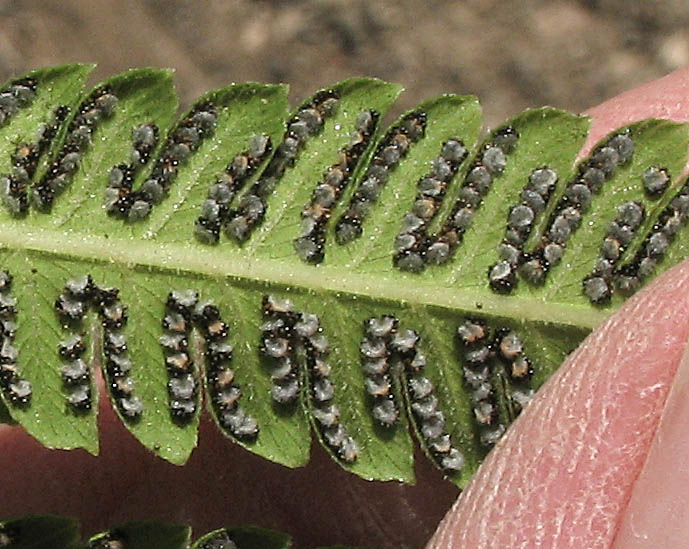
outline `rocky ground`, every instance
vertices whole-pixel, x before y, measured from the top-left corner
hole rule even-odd
[[[647,0],[639,3],[620,0],[481,0],[458,2],[434,0],[326,0],[316,1],[205,0],[194,2],[179,0],[5,0],[0,3],[0,80],[35,67],[72,61],[98,62],[97,77],[104,77],[133,66],[160,66],[176,68],[178,89],[185,104],[209,89],[235,81],[288,82],[297,101],[317,88],[352,75],[371,75],[403,84],[407,90],[398,111],[439,93],[477,94],[482,101],[489,125],[495,124],[529,106],[552,105],[578,111],[634,85],[662,75],[689,62],[689,4],[683,0]]]

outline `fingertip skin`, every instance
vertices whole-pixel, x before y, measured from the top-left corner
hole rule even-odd
[[[610,547],[645,460],[678,365],[682,357],[689,332],[689,261],[668,272],[625,304],[622,309],[591,334],[548,382],[484,462],[470,485],[446,516],[428,546],[433,548],[552,547]]]
[[[642,470],[633,485],[629,501],[622,514],[613,546],[618,549],[687,547],[689,543],[689,350],[688,345],[681,360],[671,387]]]

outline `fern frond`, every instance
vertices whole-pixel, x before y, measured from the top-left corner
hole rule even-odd
[[[3,206],[0,221],[2,347],[0,353],[1,418],[17,422],[46,447],[98,452],[96,367],[101,369],[112,404],[126,426],[143,445],[170,462],[183,465],[195,446],[203,400],[222,432],[251,452],[293,468],[308,462],[312,432],[341,466],[367,479],[413,481],[412,432],[430,459],[461,487],[532,395],[584,336],[648,280],[687,256],[689,193],[680,175],[686,162],[687,125],[648,119],[611,133],[580,163],[574,162],[588,132],[588,119],[552,108],[530,109],[482,137],[480,108],[476,98],[447,95],[420,104],[383,131],[380,123],[400,92],[398,86],[367,78],[350,79],[320,91],[288,114],[286,87],[240,83],[206,94],[179,118],[170,72],[148,69],[132,70],[82,92],[90,66],[71,65],[35,71],[6,84],[0,93],[0,178]]]

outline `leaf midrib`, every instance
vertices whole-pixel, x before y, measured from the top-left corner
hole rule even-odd
[[[593,329],[614,311],[585,308],[559,303],[549,303],[537,298],[492,295],[466,288],[439,287],[436,283],[423,284],[421,277],[416,284],[402,284],[367,273],[357,273],[337,267],[304,265],[292,263],[286,271],[285,261],[217,253],[218,249],[175,243],[161,243],[154,240],[127,241],[80,233],[67,233],[49,229],[33,228],[25,233],[21,224],[0,226],[0,248],[31,251],[89,262],[116,263],[126,268],[180,274],[188,274],[236,280],[251,283],[295,288],[402,303],[410,307],[433,307],[453,311],[460,310],[504,317],[519,318],[528,322],[547,323]]]

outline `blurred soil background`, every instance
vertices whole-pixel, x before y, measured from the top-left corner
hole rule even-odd
[[[177,87],[184,107],[205,91],[237,81],[289,82],[295,103],[319,88],[353,75],[368,75],[401,83],[407,90],[397,108],[398,112],[440,93],[475,94],[482,100],[488,125],[494,125],[528,107],[548,104],[577,112],[637,84],[654,79],[689,62],[689,3],[684,0],[646,0],[634,3],[621,0],[480,0],[457,2],[430,0],[291,0],[275,1],[244,0],[0,0],[0,81],[40,66],[78,61],[99,63],[96,78],[101,79],[133,66],[175,67]]]

